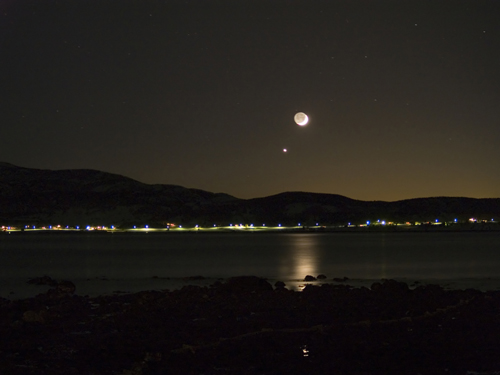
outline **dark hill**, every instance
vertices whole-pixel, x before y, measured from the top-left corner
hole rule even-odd
[[[112,225],[139,223],[149,223],[154,224],[195,218],[205,205],[210,206],[237,199],[225,194],[215,194],[196,189],[189,189],[174,185],[148,185],[123,176],[92,170],[41,170],[16,167],[9,164],[1,163],[0,168],[0,222],[47,223],[62,223],[70,225],[95,224]]]
[[[301,223],[307,225],[319,222],[323,224],[344,224],[348,222],[360,223],[370,220],[413,221],[450,220],[454,218],[465,220],[470,217],[488,218],[500,216],[500,199],[482,199],[447,197],[421,198],[392,202],[355,200],[340,195],[299,192],[287,192],[267,197],[244,200],[221,193],[217,194],[197,189],[190,189],[175,185],[145,184],[123,176],[94,170],[42,170],[18,167],[7,163],[0,163],[0,224],[15,224],[114,225],[157,225],[173,222],[187,225],[196,223],[202,225],[238,223],[249,223],[275,225],[280,223],[284,225]]]

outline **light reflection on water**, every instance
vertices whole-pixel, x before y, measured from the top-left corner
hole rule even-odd
[[[284,279],[292,279],[296,280],[303,279],[307,275],[317,276],[320,273],[319,266],[321,256],[319,246],[318,237],[309,235],[295,235],[290,243],[289,251],[289,255],[281,259],[280,273]]]
[[[297,284],[307,275],[325,274],[329,279],[346,276],[352,279],[379,280],[383,278],[403,278],[416,280],[441,279],[498,278],[500,274],[500,232],[480,233],[342,233],[320,234],[303,233],[277,234],[249,234],[125,235],[38,235],[0,236],[0,280],[26,278],[48,275],[54,278],[73,280],[104,277],[115,280],[151,280],[154,275],[161,279],[200,275],[212,278],[246,275],[255,275],[285,282],[289,285]]]

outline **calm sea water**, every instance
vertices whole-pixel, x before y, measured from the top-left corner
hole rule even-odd
[[[494,289],[500,288],[500,232],[437,232],[433,233],[361,233],[297,234],[226,233],[216,234],[150,234],[16,234],[0,236],[0,293],[4,297],[15,288],[15,284],[37,276],[48,275],[54,278],[81,281],[106,280],[112,289],[135,282],[136,288],[147,288],[153,277],[167,284],[184,277],[200,275],[210,278],[223,278],[240,275],[254,275],[287,282],[297,282],[307,275],[327,274],[328,278],[347,276],[351,279],[368,280],[391,278],[410,280],[481,280],[490,279],[499,284]]]

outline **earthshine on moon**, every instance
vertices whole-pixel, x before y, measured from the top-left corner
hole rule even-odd
[[[305,113],[301,112],[299,112],[295,114],[294,119],[297,125],[302,126],[306,125],[308,122],[308,117]]]

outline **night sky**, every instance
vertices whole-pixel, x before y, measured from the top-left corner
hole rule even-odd
[[[392,201],[409,198],[437,196],[500,197],[500,0],[360,1],[269,0],[189,1],[68,0],[0,1],[0,160],[24,167],[48,169],[95,169],[124,175],[146,183],[174,184],[247,198],[260,197],[291,190],[339,194],[355,199]],[[301,110],[311,118],[306,126],[295,125],[293,115]]]

